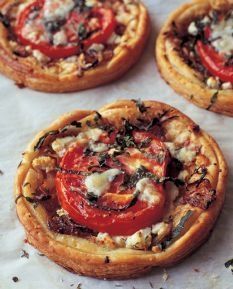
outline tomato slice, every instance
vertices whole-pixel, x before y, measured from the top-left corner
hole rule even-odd
[[[23,35],[23,29],[25,25],[30,18],[30,15],[35,11],[41,11],[37,17],[42,17],[43,6],[44,4],[44,0],[37,0],[29,5],[20,13],[15,31],[18,38],[23,45],[29,45],[34,49],[38,50],[47,56],[53,59],[65,58],[74,55],[78,54],[80,50],[80,44],[87,48],[94,43],[100,43],[105,44],[111,35],[114,31],[116,26],[116,22],[114,14],[111,9],[103,8],[93,8],[90,13],[89,17],[87,19],[80,14],[76,11],[72,11],[69,16],[66,22],[62,26],[64,29],[68,40],[68,44],[64,45],[56,46],[49,43],[49,41],[33,41],[29,39]],[[85,39],[78,39],[78,30],[81,24],[90,36],[86,35]],[[48,34],[44,25],[42,21],[39,27],[37,23],[37,28],[39,28],[44,35]],[[92,32],[93,28],[90,25],[91,19],[95,19],[98,23],[96,29]],[[75,24],[76,30],[71,27],[71,23]]]
[[[197,50],[202,63],[207,70],[211,72],[214,76],[219,77],[221,81],[228,82],[233,82],[233,66],[226,66],[225,63],[226,61],[224,56],[215,51],[215,49],[211,46],[200,41],[198,41],[197,44]]]
[[[153,139],[145,150],[150,150],[155,153],[163,151],[165,155],[163,160],[158,162],[156,159],[147,159],[142,153],[134,154],[131,148],[127,149],[123,154],[116,156],[117,162],[111,161],[107,162],[107,167],[98,167],[98,156],[85,156],[83,147],[75,146],[66,153],[62,159],[60,165],[63,169],[56,174],[56,186],[58,198],[61,205],[69,214],[72,219],[82,225],[99,232],[106,232],[113,236],[116,235],[130,235],[141,229],[152,225],[160,220],[163,216],[165,203],[165,193],[162,185],[150,180],[160,201],[152,204],[140,199],[135,199],[135,184],[133,187],[124,185],[125,173],[133,175],[138,167],[143,164],[149,172],[154,173],[159,177],[165,176],[169,155],[168,151],[162,142],[155,138],[152,134],[148,133],[147,136]],[[87,197],[87,188],[85,184],[86,173],[90,173],[93,166],[97,169],[98,174],[112,168],[116,168],[120,169],[120,173],[111,183],[107,190],[98,199],[93,205]],[[135,142],[144,137],[143,133],[138,132],[134,134]],[[134,160],[137,165],[134,169],[126,169],[131,165],[126,162]]]
[[[225,82],[233,82],[233,66],[227,66],[225,65],[226,61],[225,57],[219,53],[209,44],[204,44],[200,39],[197,43],[196,48],[202,63],[207,70],[213,75],[217,77],[221,80]],[[211,32],[210,27],[206,27],[205,30],[205,39],[209,39]]]

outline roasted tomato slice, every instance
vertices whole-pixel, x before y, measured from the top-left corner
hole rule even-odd
[[[226,66],[226,60],[225,56],[219,53],[209,44],[205,44],[200,40],[199,39],[196,46],[198,54],[204,67],[214,76],[219,77],[219,79],[225,82],[232,82],[233,84],[233,66]],[[211,31],[209,27],[206,27],[205,32],[205,36],[208,40],[211,34]]]
[[[54,45],[51,41],[55,32],[59,32],[59,29],[55,31],[48,31],[48,30],[43,19],[43,12],[44,0],[40,1],[35,1],[29,5],[20,13],[15,31],[18,38],[23,45],[29,45],[34,49],[38,50],[47,56],[53,59],[65,58],[79,53],[81,45],[87,48],[95,43],[100,43],[105,44],[114,31],[116,26],[116,22],[114,14],[111,9],[103,8],[94,8],[87,14],[83,15],[76,10],[71,11],[67,19],[63,20],[60,28],[66,36],[67,44],[58,45]],[[34,26],[39,35],[37,39],[30,39],[24,31],[24,28],[28,21],[32,21],[31,26]],[[35,11],[37,12],[36,16],[32,16]]]
[[[112,158],[110,153],[111,149],[109,151],[105,166],[100,167],[98,155],[92,156],[85,156],[84,149],[77,145],[72,148],[65,154],[60,163],[61,171],[58,172],[56,178],[56,185],[59,201],[62,206],[76,222],[98,232],[106,232],[112,235],[130,235],[141,229],[152,225],[160,220],[164,214],[165,194],[162,185],[157,183],[155,179],[147,179],[141,186],[149,185],[155,199],[148,201],[148,195],[143,199],[138,183],[144,178],[151,178],[148,175],[155,175],[159,178],[166,176],[166,169],[169,158],[169,154],[164,144],[150,133],[137,132],[133,133],[135,144],[146,137],[150,138],[143,152],[134,148],[127,148],[123,153]],[[105,173],[115,172],[115,176],[108,179],[109,183],[104,188],[97,198],[96,195],[88,191],[87,178],[94,175],[96,178],[91,182],[94,190],[100,186],[104,186],[102,182]],[[142,176],[140,174],[140,167],[147,171],[147,175]],[[155,155],[163,153],[163,157],[156,158]]]

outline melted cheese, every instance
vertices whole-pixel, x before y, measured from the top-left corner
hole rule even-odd
[[[136,187],[136,192],[140,192],[138,199],[142,201],[146,202],[150,205],[152,205],[160,202],[160,198],[155,189],[155,187],[152,182],[149,178],[143,178],[137,182]]]
[[[177,148],[174,143],[168,142],[165,143],[165,144],[169,151],[172,156],[173,157],[177,159],[183,163],[187,163],[192,162],[195,158],[197,154],[196,148],[195,145],[191,144],[188,146],[181,148]]]
[[[76,137],[72,137],[58,138],[52,143],[52,149],[61,157],[63,156],[65,152],[69,147],[75,143],[87,144],[88,143],[93,146],[94,150],[92,151],[100,151],[98,152],[105,151],[102,149],[106,149],[105,144],[94,144],[94,142],[98,141],[103,132],[103,130],[96,128],[93,129],[90,129],[84,132],[78,133],[80,134]]]
[[[149,228],[145,228],[138,231],[132,235],[128,237],[127,238],[125,244],[126,248],[139,249],[145,249],[149,247],[151,243],[151,228],[147,227]]]
[[[104,143],[96,143],[90,142],[89,145],[89,147],[91,151],[99,153],[102,152],[106,151],[108,149],[108,145]]]
[[[121,171],[117,169],[110,169],[102,173],[94,173],[89,176],[86,177],[85,182],[86,187],[88,192],[90,192],[94,194],[95,196],[100,197],[105,191],[109,189],[111,183],[114,179],[115,177],[121,173]]]

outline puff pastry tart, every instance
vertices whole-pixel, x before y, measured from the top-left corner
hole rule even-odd
[[[18,169],[15,186],[16,202],[18,216],[25,228],[28,242],[57,263],[70,270],[77,273],[100,278],[129,278],[137,276],[156,266],[166,266],[174,264],[189,254],[206,240],[214,224],[223,204],[227,169],[223,155],[214,140],[199,128],[196,124],[183,114],[170,106],[152,101],[138,101],[122,100],[106,106],[98,111],[75,111],[62,116],[47,129],[39,133],[28,147],[23,155],[23,159]]]
[[[159,34],[156,47],[157,61],[161,74],[171,87],[176,91],[198,106],[219,113],[233,116],[233,64],[232,60],[233,56],[233,2],[229,0],[195,0],[187,4],[184,4],[171,15]]]
[[[149,17],[145,7],[137,0],[32,0],[9,0],[0,2],[0,71],[12,79],[21,86],[26,86],[36,90],[48,92],[61,92],[76,91],[93,87],[109,82],[119,77],[131,67],[138,59],[143,49],[149,34]]]

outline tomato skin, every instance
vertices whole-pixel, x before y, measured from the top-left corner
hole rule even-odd
[[[141,200],[137,200],[136,204],[121,211],[113,210],[105,210],[91,205],[85,196],[86,191],[85,182],[85,177],[80,175],[74,175],[58,172],[56,178],[56,186],[58,198],[62,208],[66,210],[74,221],[95,231],[100,232],[106,232],[113,236],[118,235],[128,236],[143,228],[147,227],[161,220],[164,212],[164,208],[166,199],[162,185],[154,183],[155,189],[159,197],[160,201],[154,204],[149,204]],[[69,170],[74,169],[78,171],[86,171],[91,166],[88,163],[89,156],[87,157],[83,156],[83,149],[75,146],[73,149],[68,151],[62,160],[60,166],[65,169]],[[122,173],[112,182],[110,190],[113,194],[118,194],[120,187],[124,180],[123,173]],[[165,176],[166,170],[167,158],[162,165],[161,176]],[[130,188],[123,192],[124,193],[132,195],[135,189],[136,188]],[[113,168],[116,167],[113,162],[109,162],[109,166]],[[96,164],[95,158],[98,158],[94,156],[92,162]],[[71,187],[76,188],[78,191],[70,190]],[[161,146],[159,140],[157,146]],[[117,160],[121,160],[120,156]],[[121,169],[122,171],[123,163]]]
[[[53,46],[46,42],[35,43],[26,38],[22,34],[22,29],[30,14],[33,9],[42,9],[44,4],[44,0],[36,0],[36,1],[27,6],[21,13],[15,31],[18,38],[23,45],[30,45],[34,49],[38,50],[47,56],[53,59],[57,59],[69,57],[78,54],[80,50],[80,45],[74,42],[70,42],[67,46]],[[80,42],[87,48],[94,43],[106,43],[108,39],[114,31],[116,26],[116,22],[114,14],[111,9],[95,8],[92,12],[92,16],[99,18],[102,26],[100,30],[91,35],[91,37]],[[81,15],[70,14],[77,20],[87,26],[88,21],[83,19]]]
[[[94,43],[101,44],[106,43],[109,38],[112,34],[116,27],[116,22],[114,14],[112,10],[111,9],[95,8],[92,13],[101,19],[102,30],[93,34],[89,39],[84,40],[83,44],[87,47],[91,46]]]
[[[202,63],[206,69],[221,80],[225,82],[233,82],[233,67],[231,66],[226,66],[225,64],[225,60],[224,56],[220,54],[209,44],[204,44],[200,39],[197,43],[196,47],[197,51]],[[207,26],[204,31],[205,39],[209,39],[211,35],[211,30],[209,26]]]
[[[215,76],[219,77],[221,81],[228,82],[232,82],[233,84],[233,67],[231,66],[225,66],[225,61],[224,57],[217,52],[209,45],[202,43],[204,42],[198,41],[197,44],[197,50],[202,63],[206,68],[209,71]]]
[[[69,190],[63,186],[63,177],[58,173],[56,180],[56,185],[59,201],[61,204],[63,209],[67,211],[72,219],[78,223],[83,225],[97,232],[106,232],[113,236],[118,235],[128,236],[143,228],[150,226],[160,220],[164,210],[165,198],[161,185],[160,188],[160,196],[161,200],[158,206],[154,207],[155,206],[148,207],[142,202],[139,200],[135,206],[124,211],[119,213],[114,211],[114,212],[103,211],[96,208],[91,207],[88,202],[85,198],[78,194],[74,198]]]

